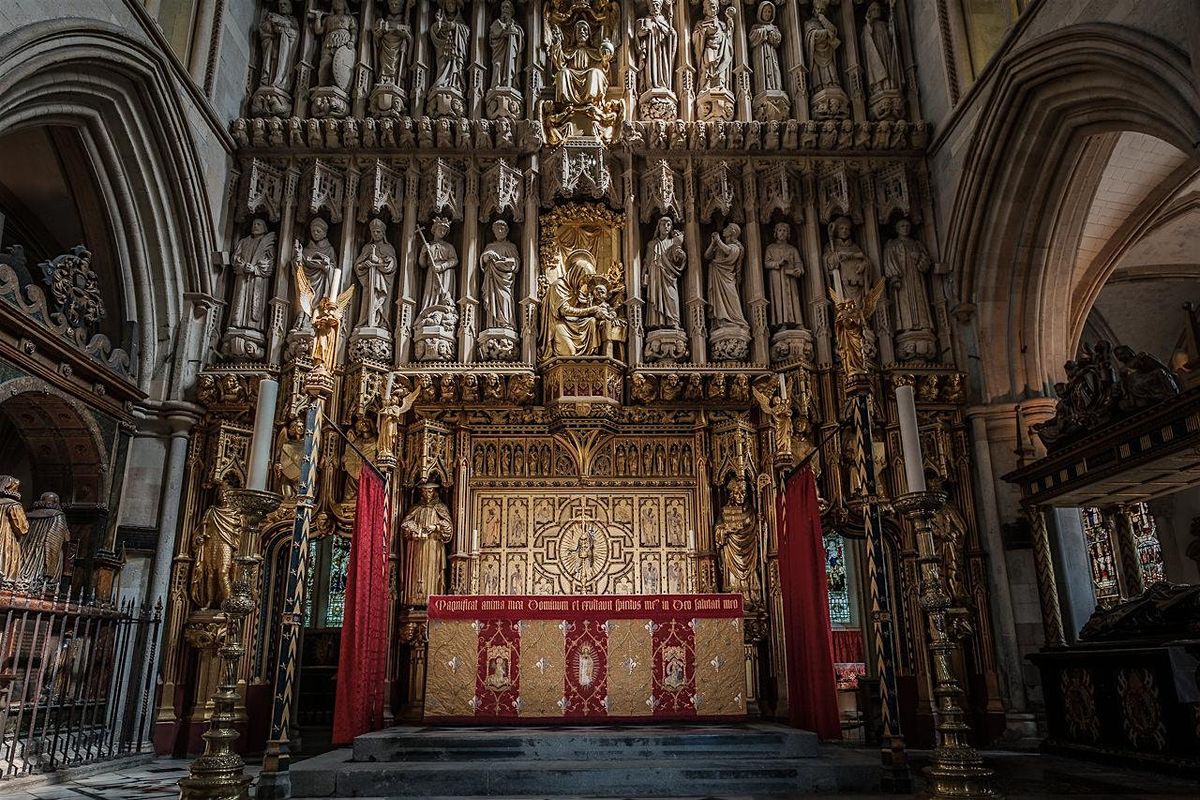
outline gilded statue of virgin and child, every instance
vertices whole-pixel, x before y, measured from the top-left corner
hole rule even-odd
[[[618,312],[619,303],[609,279],[597,272],[594,256],[585,251],[577,249],[566,257],[561,276],[549,285],[543,300],[542,331],[542,358],[594,356],[618,357],[618,347],[625,343],[627,324]]]

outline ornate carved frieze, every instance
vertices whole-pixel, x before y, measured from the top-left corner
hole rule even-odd
[[[441,157],[422,162],[421,196],[419,206],[420,221],[425,222],[436,216],[447,216],[456,220],[462,220],[465,188],[465,175],[461,167],[450,160]]]
[[[748,408],[751,402],[751,386],[753,381],[762,372],[706,371],[699,369],[684,370],[673,369],[669,371],[658,370],[633,372],[629,380],[629,393],[633,402],[639,404],[668,403],[674,405],[732,405]]]
[[[482,171],[482,195],[480,207],[480,218],[488,222],[494,217],[505,217],[520,222],[524,216],[524,174],[510,160],[498,159]]]
[[[324,212],[334,224],[341,222],[344,203],[344,194],[346,187],[344,163],[316,157],[310,161],[303,171],[301,179],[301,195],[298,210],[303,219]]]
[[[250,159],[243,172],[244,191],[243,200],[238,209],[237,219],[241,220],[251,215],[264,215],[272,222],[279,222],[283,202],[285,179],[284,171],[279,165],[274,165],[263,159],[255,157]]]
[[[640,208],[641,220],[647,222],[657,217],[666,215],[678,219],[683,219],[682,206],[686,202],[683,196],[683,183],[681,175],[664,159],[659,159],[645,165],[641,174]]]
[[[406,178],[406,164],[393,164],[378,158],[370,161],[364,165],[360,182],[361,195],[358,210],[358,222],[366,222],[368,218],[375,216],[386,216],[391,222],[398,223],[403,220],[403,209]]]
[[[741,188],[739,179],[740,165],[726,160],[713,161],[709,166],[702,168],[700,175],[700,203],[699,219],[710,222],[717,218],[741,220],[738,214],[740,207],[738,200]]]
[[[601,141],[572,141],[559,146],[547,155],[542,170],[542,203],[546,205],[553,204],[557,198],[569,199],[578,197],[609,200],[613,205],[619,205],[614,196],[620,185],[613,180],[608,148]]]

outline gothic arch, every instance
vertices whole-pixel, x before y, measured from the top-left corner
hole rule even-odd
[[[1144,133],[1171,144],[1193,159],[1200,136],[1200,106],[1187,56],[1165,41],[1127,28],[1102,23],[1068,27],[1035,41],[1006,58],[1001,64],[963,166],[948,227],[946,254],[961,276],[957,302],[976,309],[980,355],[978,382],[985,403],[1046,393],[1078,339],[1083,319],[1072,320],[1073,296],[1093,296],[1108,277],[1104,272],[1087,274],[1088,287],[1062,274],[1064,249],[1079,227],[1063,216],[1080,212],[1071,202],[1089,157],[1089,141],[1104,134],[1127,131]]]
[[[0,383],[0,414],[12,424],[30,454],[35,494],[50,490],[57,493],[65,505],[82,504],[107,507],[109,488],[109,452],[99,427],[91,413],[74,399],[36,377],[22,377]]]
[[[135,367],[140,388],[150,393],[154,379],[161,381],[164,362],[169,364],[183,317],[185,295],[193,292],[210,293],[215,278],[207,266],[215,246],[203,167],[198,160],[190,123],[178,99],[182,77],[170,74],[174,68],[162,55],[113,26],[89,20],[86,30],[72,19],[34,23],[0,38],[0,134],[46,125],[70,127],[79,133],[111,222],[114,256],[123,285],[119,288],[128,321],[137,323]],[[178,396],[178,386],[165,393]]]

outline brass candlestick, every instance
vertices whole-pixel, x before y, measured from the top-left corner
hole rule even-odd
[[[257,555],[257,541],[262,519],[281,504],[281,496],[265,491],[246,489],[230,490],[230,502],[238,509],[241,522],[240,553],[234,560],[238,567],[231,593],[222,603],[226,633],[218,652],[221,663],[221,680],[212,698],[213,708],[208,729],[202,736],[205,742],[205,751],[191,763],[189,776],[180,780],[181,800],[247,800],[250,778],[244,772],[245,762],[231,747],[239,735],[236,729],[237,677],[238,667],[246,649],[243,641],[245,620],[254,609],[253,589],[261,556]]]
[[[999,797],[990,787],[991,770],[985,767],[977,751],[964,740],[970,728],[964,720],[964,712],[961,704],[962,684],[955,672],[958,639],[952,612],[953,601],[946,588],[933,531],[933,519],[948,499],[943,492],[925,491],[906,494],[893,500],[894,507],[911,520],[916,529],[920,575],[920,602],[926,617],[934,685],[936,745],[931,765],[924,772],[930,783],[924,796],[941,800],[964,800]]]

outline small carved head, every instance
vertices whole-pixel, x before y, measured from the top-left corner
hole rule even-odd
[[[253,220],[251,230],[253,236],[262,236],[266,234],[267,230],[267,224],[265,220],[260,217]]]
[[[512,20],[514,15],[514,8],[512,0],[503,0],[500,9],[500,15],[501,19],[507,22]]]
[[[310,239],[315,242],[319,242],[325,240],[328,234],[328,224],[322,217],[314,217],[309,224]]]
[[[852,223],[849,217],[843,215],[837,217],[830,222],[828,230],[830,238],[836,240],[850,240],[852,232]]]
[[[704,0],[703,6],[703,10],[705,18],[712,19],[716,17],[718,13],[720,5],[720,0]]]
[[[38,509],[50,509],[61,510],[61,504],[59,495],[53,492],[44,492],[41,496],[39,500],[33,503],[33,508]]]
[[[659,15],[662,12],[663,0],[649,0],[648,4],[648,8],[650,15],[655,16]]]
[[[740,235],[740,226],[735,223],[728,223],[722,231],[722,237],[726,243],[737,241]]]
[[[496,241],[503,241],[507,239],[509,228],[508,223],[502,219],[498,219],[493,222],[492,231]]]
[[[909,238],[912,228],[911,222],[906,217],[900,217],[895,224],[895,231],[900,238]]]
[[[757,17],[760,23],[767,24],[772,23],[775,16],[775,6],[773,2],[761,2],[758,7],[757,12]]]
[[[405,0],[388,0],[388,4],[389,14],[396,15],[402,13],[403,7]]]
[[[587,21],[583,19],[579,19],[575,25],[575,31],[576,43],[581,45],[589,42],[591,37],[591,28]]]
[[[777,242],[787,242],[790,237],[791,229],[789,223],[779,222],[774,227],[774,234]]]
[[[305,429],[305,421],[299,417],[294,417],[288,425],[287,431],[288,437],[294,440],[298,440],[303,437]]]
[[[451,228],[449,219],[443,216],[438,216],[433,219],[431,226],[431,232],[436,239],[444,239],[449,233]]]
[[[20,499],[20,481],[16,477],[9,475],[0,475],[0,496],[7,497],[13,499]]]
[[[882,16],[882,8],[879,2],[872,2],[866,12],[866,18],[868,22],[874,21],[880,19]]]
[[[384,241],[386,230],[386,223],[380,218],[373,218],[368,225],[373,241],[377,243]]]
[[[661,238],[667,238],[671,234],[673,227],[673,221],[669,216],[664,216],[659,219],[657,226],[657,235]]]
[[[418,486],[419,495],[422,503],[428,505],[437,502],[439,498],[438,495],[439,485],[435,482],[424,482]]]
[[[279,13],[283,15],[291,15],[293,12],[291,0],[278,0],[277,7]]]
[[[746,490],[745,481],[738,475],[731,476],[728,484],[728,488],[730,496],[730,505],[739,506],[744,506],[746,499]]]
[[[331,13],[337,15],[345,14],[347,10],[347,5],[346,0],[331,0]]]

